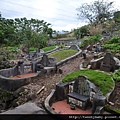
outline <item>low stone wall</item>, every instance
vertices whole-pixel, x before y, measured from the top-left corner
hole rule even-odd
[[[47,111],[52,114],[59,114],[57,113],[52,109],[50,105],[55,101],[56,97],[56,92],[57,91],[53,90],[52,91],[50,94],[45,100],[44,104]]]
[[[23,86],[30,83],[31,81],[32,83],[33,78],[37,77],[39,75],[43,73],[40,71],[37,73],[35,73],[37,74],[31,77],[23,78],[8,78],[1,75],[0,76],[0,87],[3,89],[10,91],[14,91]]]
[[[66,91],[66,85],[70,85],[71,83],[72,82],[62,83],[62,81],[60,81],[60,83],[59,81],[57,85],[56,83],[56,89],[54,90],[52,90],[52,91],[48,97],[46,99],[44,103],[46,109],[49,113],[54,114],[59,114],[55,112],[54,109],[51,108],[52,104],[57,101],[59,101],[67,98],[64,96],[67,96],[68,93]],[[91,102],[92,104],[92,114],[102,114],[104,111],[104,107],[106,103],[106,99],[108,103],[110,101],[108,100],[114,89],[114,86],[113,89],[105,96],[104,96],[100,93],[98,91],[95,85],[88,80],[89,84],[90,84],[90,88],[94,89],[94,91],[96,91],[94,96],[92,96],[93,98]],[[57,87],[61,88],[59,89],[57,89]]]
[[[43,54],[46,54],[47,55],[52,53],[53,52],[57,51],[59,48],[57,45],[56,48],[47,52],[40,53],[42,54],[38,57],[33,59],[35,60],[33,61],[37,60],[40,60],[42,58]],[[34,50],[33,52],[35,52]]]
[[[96,59],[94,61],[94,59],[90,61],[91,67],[91,69],[95,70],[96,69],[100,69],[101,63],[102,62],[104,57],[100,57],[102,58]]]
[[[58,50],[59,48],[57,45],[56,48],[47,52],[42,53],[44,54],[49,54]]]
[[[69,48],[70,49],[74,49],[78,50],[78,54],[77,52],[76,54],[65,59],[60,61],[61,62],[56,63],[56,70],[58,70],[58,68],[70,60],[75,58],[82,54],[82,50],[80,49],[79,48],[77,45],[74,45]]]
[[[115,88],[115,81],[111,78],[113,80],[114,84],[113,88],[112,89],[109,93],[106,94],[106,99],[108,103],[111,96],[112,95]]]
[[[4,69],[0,70],[0,75],[6,77],[14,76],[18,75],[19,71],[18,73],[18,66],[17,65],[12,68]]]

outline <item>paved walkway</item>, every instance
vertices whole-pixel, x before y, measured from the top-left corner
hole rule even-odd
[[[68,102],[65,100],[61,101],[59,101],[52,104],[54,105],[50,106],[54,109],[54,111],[60,114],[92,114],[92,113],[91,109],[83,110],[76,107],[76,109],[75,110],[71,110],[70,107],[70,105],[66,103]]]

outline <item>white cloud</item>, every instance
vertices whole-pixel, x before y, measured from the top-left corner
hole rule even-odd
[[[82,19],[81,21],[77,19],[77,13],[76,8],[77,8],[83,3],[88,3],[88,4],[94,1],[94,0],[58,0],[22,0],[0,0],[0,11],[2,12],[2,16],[6,18],[16,18],[27,17],[28,19],[33,18],[37,19],[44,20],[47,22],[52,24],[52,28],[58,31],[63,30],[69,30],[69,31],[74,28],[76,28],[85,24],[85,23]],[[115,7],[120,8],[120,1],[118,0],[114,0]],[[113,0],[108,0],[111,1]]]

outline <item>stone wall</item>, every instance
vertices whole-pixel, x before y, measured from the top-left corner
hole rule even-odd
[[[30,83],[31,81],[32,83],[33,78],[37,77],[39,75],[43,73],[40,71],[37,73],[35,73],[37,74],[31,77],[23,78],[8,78],[0,75],[0,88],[10,91],[14,91],[23,86]]]
[[[0,70],[0,75],[6,77],[14,76],[18,75],[19,71],[18,73],[18,66],[17,65],[12,68],[4,69]]]
[[[58,70],[58,68],[70,60],[75,58],[81,55],[82,54],[82,50],[76,45],[72,45],[69,49],[75,49],[79,51],[76,53],[76,54],[65,59],[60,61],[61,62],[56,63],[56,70]]]
[[[101,63],[102,62],[104,57],[102,57],[98,59],[93,59],[90,61],[91,67],[91,69],[95,70],[96,69],[100,69]]]

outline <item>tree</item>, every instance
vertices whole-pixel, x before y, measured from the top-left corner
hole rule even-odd
[[[85,25],[85,26],[80,27],[82,28],[74,29],[74,34],[77,40],[84,37],[85,35],[86,37],[89,33],[88,26]]]
[[[120,23],[120,11],[118,11],[114,13],[114,20],[116,23]]]
[[[86,26],[82,26],[80,29],[81,38],[83,38],[83,37],[88,35],[89,33],[88,26],[84,25]]]
[[[13,20],[14,19],[10,19],[2,18],[1,12],[0,14],[0,43],[3,44],[9,43],[9,45],[14,45],[25,44],[28,48],[32,46],[33,47],[45,47],[47,44],[48,38],[49,40],[52,36],[53,29],[49,26],[52,24],[46,22],[43,20],[33,19],[32,17],[29,21],[26,17],[22,18],[16,18]]]
[[[102,0],[98,0],[96,1],[92,2],[94,3],[88,4],[86,3],[81,5],[81,6],[76,9],[78,11],[78,15],[77,13],[79,19],[83,18],[87,19],[90,23],[96,23],[94,24],[102,23],[106,20],[110,19],[113,15],[114,11],[115,10],[111,10],[115,7],[113,7],[113,2],[109,2]]]
[[[81,34],[80,33],[80,29],[74,29],[74,35],[78,41],[79,37],[80,39]]]

